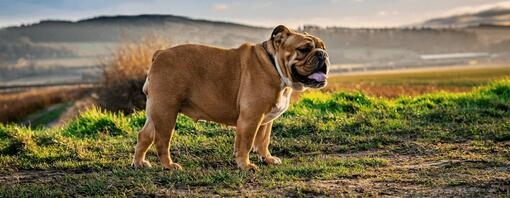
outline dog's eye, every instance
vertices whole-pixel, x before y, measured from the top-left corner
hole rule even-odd
[[[306,47],[302,48],[298,48],[297,50],[301,53],[305,54],[311,51],[310,48]]]

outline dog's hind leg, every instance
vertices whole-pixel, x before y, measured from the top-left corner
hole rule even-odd
[[[131,166],[136,168],[141,167],[151,167],[151,166],[149,162],[145,160],[145,156],[146,152],[154,140],[154,125],[150,118],[148,117],[146,122],[143,128],[139,131],[138,135],[137,144],[135,147],[135,152],[133,161]]]
[[[141,167],[151,167],[150,163],[145,160],[145,155],[148,149],[154,140],[154,124],[151,119],[149,115],[151,106],[150,105],[151,101],[149,100],[148,93],[149,78],[147,77],[143,87],[143,93],[147,96],[146,113],[147,116],[145,124],[141,130],[138,133],[137,145],[135,147],[135,152],[133,161],[131,166],[136,168]]]
[[[174,131],[177,116],[178,112],[178,105],[171,105],[173,106],[157,107],[159,108],[150,114],[152,114],[151,118],[153,119],[155,130],[155,143],[158,155],[159,158],[162,164],[165,169],[183,169],[179,164],[173,162],[170,156],[170,150],[169,152],[171,138]]]

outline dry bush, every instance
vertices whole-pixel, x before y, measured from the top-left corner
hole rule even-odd
[[[138,40],[125,43],[120,45],[112,51],[112,58],[102,62],[104,70],[103,86],[99,91],[98,105],[105,109],[117,112],[130,113],[136,110],[143,109],[145,105],[145,96],[142,91],[143,84],[146,76],[146,72],[150,66],[153,54],[156,50],[168,48],[170,46],[169,42],[162,38],[157,36],[148,36]]]

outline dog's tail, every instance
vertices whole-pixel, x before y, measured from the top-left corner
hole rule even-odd
[[[148,92],[149,80],[149,76],[147,76],[142,89],[143,93],[148,97]]]
[[[142,90],[144,94],[148,97],[148,93],[149,79],[149,75],[151,67],[149,67],[149,70],[147,72],[147,76],[144,84]],[[159,55],[161,54],[162,50],[156,50],[153,55],[151,63],[155,63],[154,62]]]

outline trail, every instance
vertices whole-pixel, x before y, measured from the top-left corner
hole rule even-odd
[[[423,157],[418,157],[412,154],[406,155],[394,154],[387,156],[380,150],[375,150],[341,154],[328,154],[323,156],[336,156],[361,158],[364,157],[377,157],[389,160],[389,165],[375,169],[382,175],[367,176],[359,176],[339,177],[338,179],[322,180],[308,180],[289,182],[283,182],[271,188],[262,188],[256,183],[249,183],[238,187],[236,194],[244,196],[261,196],[270,194],[277,195],[277,194],[289,196],[354,196],[368,196],[372,195],[384,197],[432,196],[466,196],[483,192],[490,188],[489,192],[499,192],[510,189],[509,184],[495,187],[493,184],[474,186],[464,184],[448,186],[434,185],[430,185],[423,183],[413,182],[407,178],[416,177],[420,177],[420,172],[444,167],[459,163],[466,163],[470,162],[469,160],[447,159],[439,159],[433,156]],[[113,174],[111,170],[88,172],[77,170],[46,170],[42,171],[21,171],[10,174],[0,174],[0,184],[9,185],[28,183],[48,183],[69,176],[73,177],[82,175],[89,176],[96,174],[104,174],[108,175]],[[207,186],[179,186],[171,188],[160,188],[147,196],[195,196],[213,195],[215,191]],[[496,178],[495,176],[496,181],[505,181],[505,178]],[[308,155],[322,155],[318,153],[311,153]],[[470,163],[477,163],[475,160]]]

